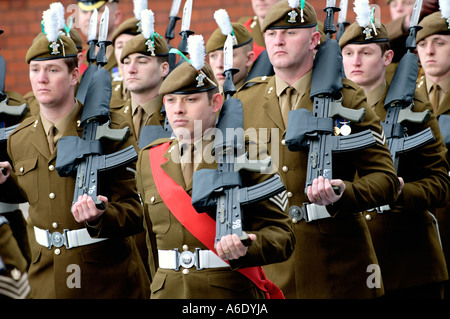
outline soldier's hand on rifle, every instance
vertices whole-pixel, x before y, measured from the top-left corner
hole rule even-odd
[[[78,200],[72,207],[72,213],[76,221],[81,223],[84,222],[94,222],[98,220],[102,215],[105,211],[105,210],[101,210],[97,208],[92,198],[86,194],[82,195],[84,196],[79,196]],[[98,199],[104,202],[106,208],[108,204],[108,198],[102,195],[98,195]]]
[[[7,180],[10,175],[12,169],[11,164],[7,161],[3,162],[0,162],[0,167],[1,171],[0,178],[0,184],[2,184]]]
[[[339,179],[335,179],[331,180],[326,179],[322,176],[317,177],[319,178],[314,179],[312,185],[307,187],[307,195],[310,202],[314,204],[326,206],[338,201],[341,197],[345,189],[345,185],[343,181]],[[333,188],[333,186],[339,187],[339,194],[338,196]]]
[[[243,256],[247,253],[248,247],[244,245],[236,234],[231,235],[223,236],[216,246],[216,251],[218,255],[221,259],[228,260],[238,259]],[[252,241],[256,240],[256,234],[247,234]]]

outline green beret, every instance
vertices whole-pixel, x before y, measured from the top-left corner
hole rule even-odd
[[[249,43],[253,39],[251,34],[245,26],[241,23],[231,23],[233,29],[234,35],[238,43],[232,47],[237,48]],[[217,28],[212,34],[206,44],[206,50],[207,54],[216,50],[223,49],[227,36],[223,35],[220,28]]]
[[[170,72],[163,82],[159,90],[159,94],[163,95],[172,93],[175,94],[189,94],[209,91],[217,87],[218,87],[213,71],[209,64],[205,62],[203,68],[199,71],[194,68],[190,62],[183,62]]]
[[[137,35],[140,33],[139,26],[138,27],[139,20],[134,17],[132,17],[122,22],[114,31],[111,39],[113,46],[115,41],[118,36],[124,33],[132,35]]]
[[[434,34],[441,34],[450,35],[450,26],[447,22],[446,19],[442,18],[441,11],[439,11],[425,17],[418,25],[424,27],[417,32],[416,39],[417,43],[427,37]]]
[[[52,43],[49,42],[46,36],[38,36],[33,43],[27,52],[26,57],[26,61],[28,64],[32,60],[38,60],[36,61],[44,60],[64,58],[75,57],[77,56],[78,50],[73,40],[69,36],[60,35],[56,41]]]
[[[372,31],[366,37],[365,28],[360,26],[357,22],[352,23],[345,31],[339,40],[339,44],[341,48],[348,44],[363,44],[374,43],[389,42],[389,38],[387,30],[385,26],[379,20],[375,20],[376,34],[373,31],[372,27],[369,25],[368,30]]]
[[[128,41],[122,50],[120,58],[121,64],[128,55],[135,53],[140,53],[151,56],[168,56],[169,52],[169,48],[165,40],[158,34],[154,32],[153,39],[149,39],[153,42],[154,53],[153,55],[152,50],[148,46],[149,42],[148,38],[146,40],[142,34],[137,35]]]
[[[262,24],[261,29],[263,33],[268,29],[279,29],[302,28],[308,28],[313,27],[317,25],[317,20],[316,13],[314,9],[309,3],[305,1],[305,5],[303,9],[303,15],[300,6],[293,10],[289,5],[287,0],[283,0],[274,4],[269,10],[266,15]]]

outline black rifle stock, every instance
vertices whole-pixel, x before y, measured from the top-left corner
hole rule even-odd
[[[83,129],[82,138],[75,136],[70,136],[62,137],[58,143],[58,150],[56,162],[56,168],[60,176],[71,176],[75,174],[76,178],[76,182],[74,191],[73,204],[77,201],[79,196],[87,194],[93,199],[98,209],[104,209],[104,203],[98,199],[97,193],[99,184],[98,175],[99,172],[124,165],[137,159],[137,154],[133,146],[131,146],[115,153],[106,155],[103,154],[101,139],[105,138],[117,141],[123,141],[128,138],[130,131],[128,127],[121,129],[109,129],[109,122],[110,112],[109,105],[111,94],[111,77],[108,71],[98,66],[97,69],[93,74],[87,91],[85,103],[82,114],[81,123]]]
[[[223,138],[218,138],[220,134],[216,135],[213,150],[218,166],[218,170],[204,169],[194,172],[193,181],[192,204],[198,212],[216,210],[216,230],[215,245],[220,241],[222,237],[231,234],[237,234],[244,245],[249,246],[252,242],[243,229],[243,205],[258,202],[273,196],[282,192],[285,188],[279,176],[274,176],[266,181],[250,187],[242,187],[241,170],[260,171],[270,166],[271,162],[269,158],[262,162],[257,161],[250,163],[245,152],[243,125],[243,112],[241,100],[231,97],[235,92],[232,75],[236,70],[232,69],[224,72],[226,77],[224,85],[224,91],[227,97],[220,112],[217,129],[221,134]]]
[[[313,180],[320,176],[329,179],[333,179],[333,153],[350,152],[373,146],[376,142],[371,131],[367,130],[358,133],[345,136],[334,136],[334,129],[333,118],[339,117],[354,122],[361,122],[365,115],[365,109],[350,109],[342,106],[342,79],[343,69],[341,51],[337,41],[331,38],[330,34],[336,32],[332,19],[333,14],[339,8],[326,8],[327,18],[324,24],[324,30],[327,35],[327,39],[318,50],[314,61],[310,96],[313,100],[313,108],[312,112],[302,108],[288,112],[288,121],[285,139],[287,147],[292,151],[308,150],[308,161],[306,181],[304,191],[306,195],[308,186],[312,185]],[[333,187],[336,194],[340,193],[339,187]],[[305,213],[302,217],[309,221]],[[298,206],[291,206],[301,210]]]
[[[414,53],[416,32],[420,27],[416,26],[410,28],[410,33],[406,42],[406,46],[408,50],[399,62],[386,96],[384,106],[386,110],[386,118],[382,123],[385,133],[387,142],[395,168],[398,172],[399,159],[399,155],[421,147],[435,140],[435,138],[430,128],[424,130],[413,135],[409,136],[405,126],[405,122],[425,124],[430,118],[431,113],[428,109],[421,112],[413,112],[414,100],[418,70],[418,58]]]

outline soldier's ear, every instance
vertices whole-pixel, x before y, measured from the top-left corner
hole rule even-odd
[[[392,62],[394,55],[394,51],[392,50],[387,50],[384,54],[384,65],[387,66]]]
[[[320,40],[320,33],[318,31],[314,31],[311,36],[310,49],[311,50],[315,49]]]
[[[219,112],[221,108],[223,103],[223,98],[222,94],[218,93],[215,93],[213,97],[211,103],[212,101],[212,109],[214,113]]]
[[[169,69],[169,64],[168,62],[164,62],[160,64],[161,77],[164,78],[168,75],[170,68]]]
[[[79,83],[78,82],[80,75],[80,71],[78,67],[76,67],[71,73],[72,78],[71,79],[71,85],[72,83],[74,87],[75,86]]]

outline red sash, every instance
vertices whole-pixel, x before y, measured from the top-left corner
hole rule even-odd
[[[160,166],[167,161],[163,155],[167,150],[171,142],[167,142],[150,149],[149,156],[152,172],[155,184],[162,199],[169,209],[179,222],[211,251],[215,252],[214,243],[216,224],[215,220],[205,213],[199,214],[194,208],[191,203],[191,198],[188,193],[169,176]],[[278,287],[265,277],[262,267],[258,266],[254,266],[237,270],[249,279],[260,289],[265,292],[268,299],[284,299],[284,295]]]
[[[263,47],[257,44],[256,41],[253,41],[253,50],[255,54],[255,60],[256,60],[258,56],[259,56],[261,52],[265,50],[265,47]],[[250,27],[251,23],[253,22],[253,18],[251,18],[246,22],[245,21],[244,25],[251,33],[252,29]]]

